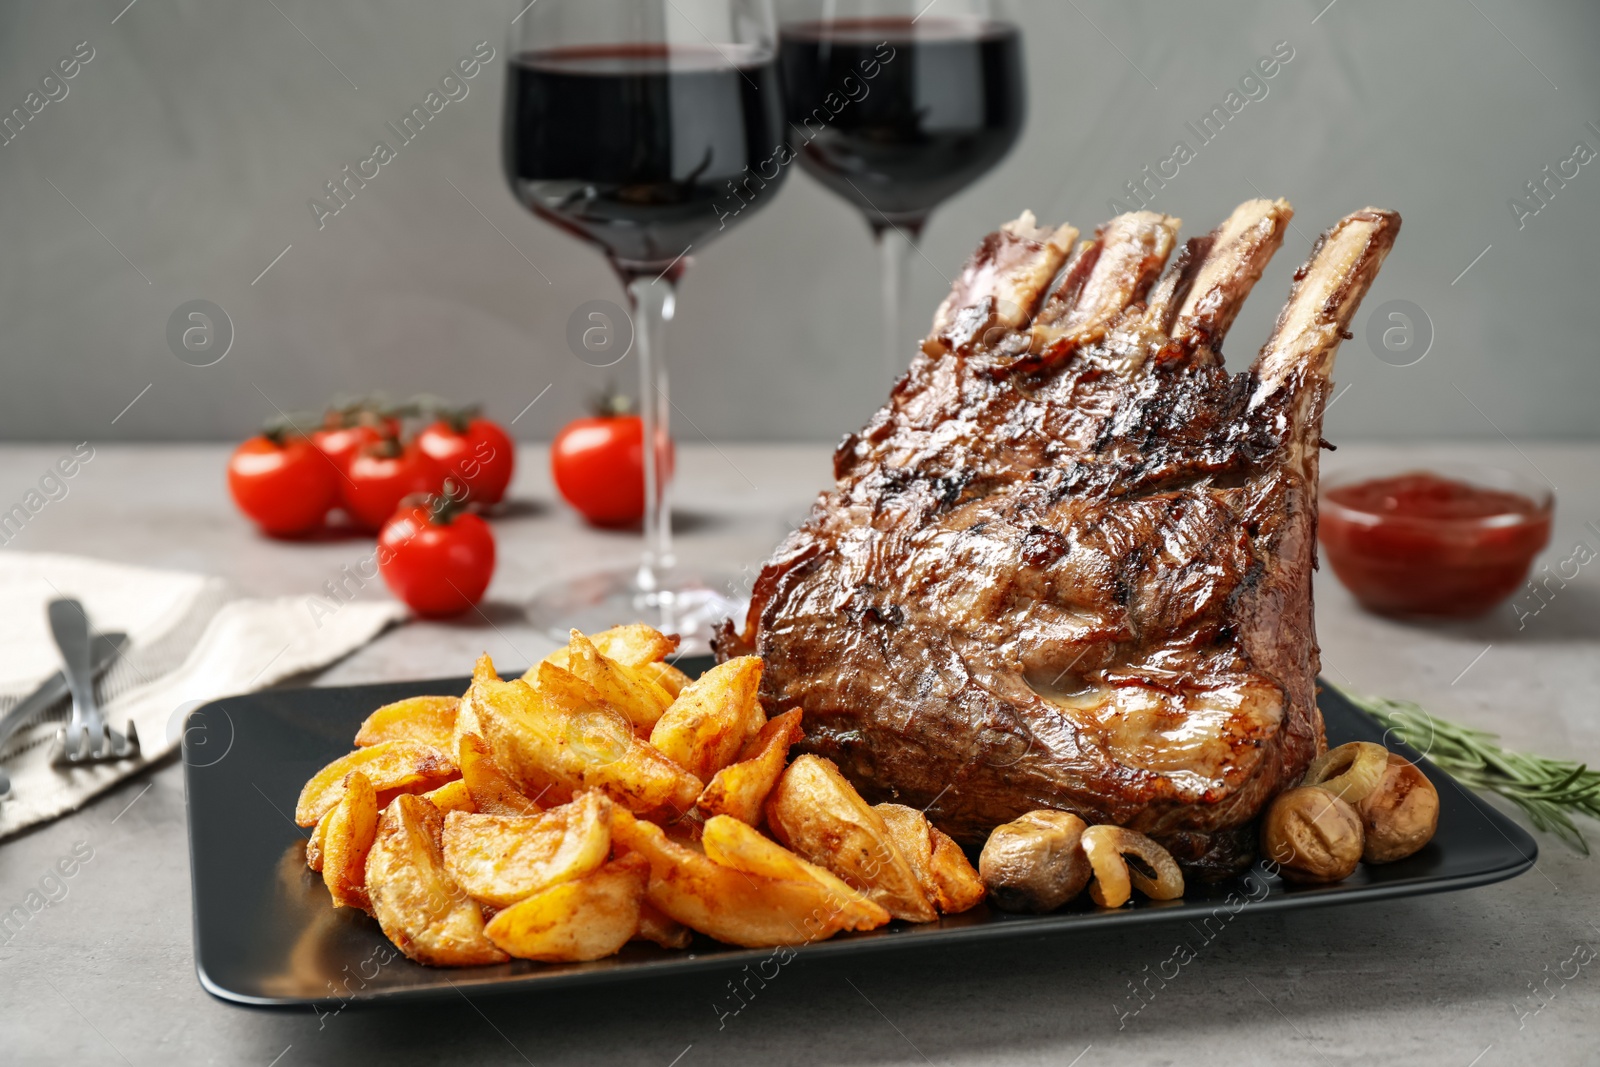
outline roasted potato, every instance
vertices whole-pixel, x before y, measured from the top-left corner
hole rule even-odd
[[[703,786],[700,780],[631,732],[626,721],[608,715],[592,687],[552,664],[540,664],[538,689],[522,681],[499,682],[487,657],[481,658],[475,676],[472,699],[479,722],[497,760],[531,794],[553,786],[550,799],[560,802],[582,788],[600,788],[629,810],[643,812],[661,809],[679,813],[692,808]],[[586,704],[583,697],[592,696],[596,704]]]
[[[590,640],[601,654],[625,666],[636,668],[664,660],[676,651],[681,641],[676,635],[666,635],[641,622],[614,627],[591,636]]]
[[[478,717],[476,705],[473,700],[472,691],[470,686],[468,692],[461,697],[448,751],[452,753],[459,753],[461,739],[469,733],[487,739]]]
[[[372,712],[362,724],[355,738],[355,745],[362,747],[393,740],[410,740],[424,742],[447,752],[454,751],[453,736],[460,698],[445,696],[420,696],[406,699],[383,706]]]
[[[662,662],[678,648],[679,638],[675,635],[665,635],[644,624],[629,624],[591,635],[587,638],[602,656],[616,664],[627,674],[662,687],[674,700],[691,680],[670,663]],[[564,648],[546,657],[546,661],[570,671],[569,648]],[[536,667],[524,674],[524,679],[532,683],[536,681]]]
[[[302,826],[312,826],[342,798],[346,776],[357,769],[365,775],[374,789],[380,792],[426,792],[444,783],[457,774],[457,766],[448,754],[432,745],[419,741],[396,740],[381,742],[359,749],[327,765],[307,782],[300,795],[296,808],[295,821]]]
[[[321,872],[324,864],[323,847],[326,833],[332,810],[317,821],[317,823],[306,843],[305,850],[306,864],[313,872]]]
[[[794,852],[837,875],[898,918],[916,922],[930,922],[938,916],[911,865],[900,852],[883,817],[865,802],[832,762],[813,755],[801,755],[784,771],[766,804],[767,823],[777,838]]]
[[[673,949],[684,949],[689,947],[693,940],[693,930],[667,915],[645,899],[641,903],[638,929],[633,939],[652,942],[664,948]]]
[[[655,680],[632,671],[600,653],[592,642],[574,629],[564,663],[555,663],[594,687],[606,702],[622,711],[636,729],[648,732],[672,703],[674,697]]]
[[[494,907],[506,907],[558,883],[586,876],[600,867],[609,856],[611,847],[611,802],[601,792],[583,792],[572,802],[536,816],[451,813],[445,817],[442,844],[445,870],[471,898]]]
[[[486,742],[476,735],[468,733],[461,738],[458,759],[462,778],[471,796],[473,808],[476,812],[491,815],[535,815],[543,810],[538,803],[524,794],[516,781],[502,769],[494,759]]]
[[[872,930],[897,917],[922,923],[973,906],[984,888],[959,846],[911,808],[868,805],[831,762],[807,755],[784,767],[792,745],[804,737],[798,707],[768,722],[758,697],[763,663],[754,655],[727,661],[693,681],[666,661],[679,639],[635,624],[588,636],[571,630],[569,643],[514,681],[500,680],[488,655],[479,659],[466,695],[412,698],[378,708],[361,724],[356,750],[321,769],[303,788],[294,812],[299,825],[315,827],[304,847],[305,862],[322,875],[335,905],[365,908],[400,952],[421,963],[442,966],[483,965],[516,957],[549,962],[589,961],[613,954],[635,938],[678,950],[692,945],[695,931],[744,947],[771,947],[823,940],[842,930]],[[765,820],[778,842],[755,829]]]
[[[664,712],[650,733],[651,745],[704,781],[731,763],[767,721],[756,697],[763,667],[760,658],[751,656],[727,660],[689,684]]]
[[[922,812],[904,805],[885,803],[874,807],[887,826],[895,846],[911,866],[924,893],[942,914],[953,914],[968,910],[984,898],[985,888],[977,873],[960,848],[952,839],[932,826]]]
[[[401,795],[384,811],[366,866],[366,886],[374,914],[386,936],[411,959],[439,966],[466,966],[502,962],[508,957],[485,936],[481,907],[456,885],[445,870],[440,842],[444,816],[428,801],[416,795]]]
[[[812,881],[777,880],[724,867],[690,847],[670,840],[661,828],[619,809],[613,813],[613,839],[620,847],[642,854],[652,866],[646,899],[670,918],[723,942],[749,947],[771,947],[823,940],[843,929],[870,930],[888,921],[888,913],[865,902],[836,906],[836,896]]]
[[[544,663],[532,688],[557,709],[570,713],[566,739],[578,756],[591,763],[610,763],[622,758],[627,752],[634,738],[647,739],[649,732],[638,729],[623,710],[605,698],[596,688],[565,669]]]
[[[930,834],[933,846],[933,859],[931,871],[936,889],[934,900],[942,913],[951,914],[963,912],[975,906],[984,898],[986,890],[977,871],[958,842],[934,826]]]
[[[371,909],[365,886],[365,865],[376,834],[378,819],[377,794],[363,772],[353,771],[347,776],[343,796],[325,818],[327,826],[322,847],[322,875],[335,907],[356,907],[366,911]]]
[[[689,676],[669,662],[653,662],[629,669],[659,684],[675,699],[681,694],[682,690],[692,682]]]
[[[452,811],[473,812],[477,810],[466,781],[458,778],[422,795],[444,814]]]
[[[749,874],[784,881],[809,882],[828,895],[831,910],[848,910],[851,915],[879,923],[887,921],[886,912],[833,874],[803,859],[760,833],[746,823],[725,815],[717,815],[706,821],[700,842],[706,857],[719,865]]]
[[[593,961],[615,953],[637,933],[650,866],[645,857],[631,853],[584,876],[545,889],[499,912],[487,925],[485,933],[494,944],[512,956],[547,962]]]
[[[762,806],[783,772],[790,747],[804,736],[801,726],[802,711],[797,708],[769,720],[745,747],[738,760],[716,772],[697,801],[699,809],[707,815],[728,815],[752,825],[758,824],[762,816]]]
[[[1081,841],[1088,824],[1074,813],[1040,808],[992,830],[980,855],[979,873],[995,905],[1005,911],[1043,913],[1055,910],[1084,891],[1094,872]]]

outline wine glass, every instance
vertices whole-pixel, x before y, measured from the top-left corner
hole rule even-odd
[[[512,192],[534,214],[598,248],[616,270],[630,298],[639,375],[644,469],[644,548],[639,567],[589,575],[544,586],[529,606],[529,617],[564,641],[569,626],[589,632],[642,618],[684,637],[686,649],[705,649],[712,628],[721,618],[742,616],[737,580],[688,572],[676,566],[671,543],[669,397],[664,360],[665,328],[675,312],[675,285],[696,251],[771,199],[783,180],[787,149],[771,0],[541,0],[521,13],[511,26],[503,134],[503,161]]]
[[[902,351],[906,268],[933,208],[980,178],[1006,155],[1020,134],[1026,108],[1021,33],[997,0],[781,0],[780,54],[792,144],[803,169],[863,212],[879,246],[882,262],[884,357],[890,382],[903,371],[910,352]]]

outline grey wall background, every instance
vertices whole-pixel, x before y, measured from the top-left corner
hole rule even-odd
[[[607,378],[568,353],[564,323],[581,302],[622,297],[599,256],[524,214],[502,184],[497,142],[506,27],[523,0],[202,2],[198,0],[0,1],[0,114],[16,106],[82,40],[96,55],[0,154],[0,438],[238,438],[274,410],[316,408],[331,394],[377,388],[484,400],[507,421],[552,386],[514,427],[521,437],[548,438]],[[1405,231],[1340,358],[1328,437],[1590,437],[1600,430],[1595,253],[1600,244],[1600,160],[1589,163],[1520,228],[1506,201],[1584,142],[1600,149],[1600,7],[1591,0],[1232,0],[1215,3],[1018,0],[1027,39],[1032,110],[1024,141],[1005,164],[934,217],[911,285],[920,324],[981,234],[1026,208],[1091,229],[1124,183],[1164,157],[1198,120],[1279,40],[1295,57],[1158,195],[1153,204],[1203,231],[1257,191],[1294,201],[1297,227],[1232,334],[1233,363],[1253,354],[1318,230],[1367,202],[1402,211]],[[875,255],[860,219],[796,170],[777,202],[706,249],[686,278],[671,346],[680,438],[829,439],[860,424],[881,399]],[[320,232],[306,204],[485,38],[497,51],[484,73]],[[176,306],[199,297],[223,306],[236,326],[232,351],[214,367],[188,367],[169,351],[165,324]],[[1365,341],[1366,318],[1391,299],[1414,302],[1433,323],[1432,350],[1404,368],[1379,359]]]

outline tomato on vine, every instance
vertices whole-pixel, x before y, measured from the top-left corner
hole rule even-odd
[[[454,616],[470,609],[480,601],[489,584],[495,568],[496,548],[490,527],[480,516],[464,511],[465,491],[458,494],[440,493],[425,504],[405,505],[385,523],[379,536],[377,557],[380,571],[390,590],[420,616],[434,618]]]
[[[397,438],[389,437],[360,449],[354,454],[341,487],[344,507],[356,524],[364,529],[377,530],[395,513],[404,498],[417,494],[430,495],[441,491],[445,481],[444,470],[414,442],[403,446]]]
[[[451,476],[465,486],[467,501],[482,505],[498,503],[503,497],[513,475],[515,459],[514,444],[507,432],[496,423],[478,415],[476,406],[453,411],[441,410],[438,418],[418,435],[417,445]]]
[[[342,408],[331,408],[324,414],[322,426],[310,435],[311,440],[328,458],[341,474],[346,474],[355,455],[362,449],[391,437],[398,437],[401,431],[401,421],[393,415],[364,403]]]
[[[574,420],[561,430],[551,446],[552,476],[563,498],[593,525],[605,527],[626,526],[641,520],[645,505],[643,430],[641,417],[629,413],[631,407],[625,398],[607,397],[595,415]],[[663,439],[666,473],[669,478],[674,460],[672,441]]]
[[[238,508],[269,535],[285,537],[306,533],[322,524],[328,512],[338,501],[338,476],[321,452],[306,438],[274,430],[243,442],[230,457],[227,470],[229,490]]]

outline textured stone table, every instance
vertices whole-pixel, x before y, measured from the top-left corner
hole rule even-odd
[[[719,1022],[720,981],[712,976],[536,997],[484,997],[338,1014],[251,1011],[216,1002],[199,988],[193,968],[182,768],[170,762],[119,787],[84,810],[0,846],[0,910],[20,902],[61,857],[92,848],[61,899],[0,946],[0,1064],[219,1065],[625,1063],[653,1065],[874,1063],[1203,1064],[1575,1064],[1600,1062],[1600,963],[1564,981],[1556,975],[1580,944],[1600,949],[1600,867],[1543,835],[1537,869],[1509,883],[1453,894],[1246,919],[1208,946],[1137,1016],[1118,1024],[1129,982],[1167,957],[1178,934],[1161,926],[845,962],[795,962],[739,1014]],[[1521,628],[1510,609],[1479,623],[1425,629],[1366,617],[1326,573],[1318,577],[1318,619],[1326,674],[1359,690],[1413,698],[1441,714],[1502,732],[1510,745],[1600,760],[1600,564],[1591,564]],[[252,594],[310,594],[371,551],[359,540],[286,546],[254,537],[225,499],[222,447],[100,447],[63,499],[50,503],[3,551],[56,551],[221,574]],[[551,644],[517,620],[517,599],[564,568],[632,558],[632,538],[586,530],[552,496],[541,450],[524,453],[513,515],[497,523],[502,561],[484,621],[404,626],[313,680],[316,685],[463,673],[481,649],[512,665],[544,654]],[[829,473],[826,447],[684,447],[678,521],[687,562],[757,564],[804,510]],[[1343,447],[1328,468],[1393,456],[1482,458],[1549,478],[1559,489],[1559,515],[1546,563],[1567,558],[1579,539],[1600,550],[1600,446]],[[0,502],[17,501],[66,447],[0,448]]]

